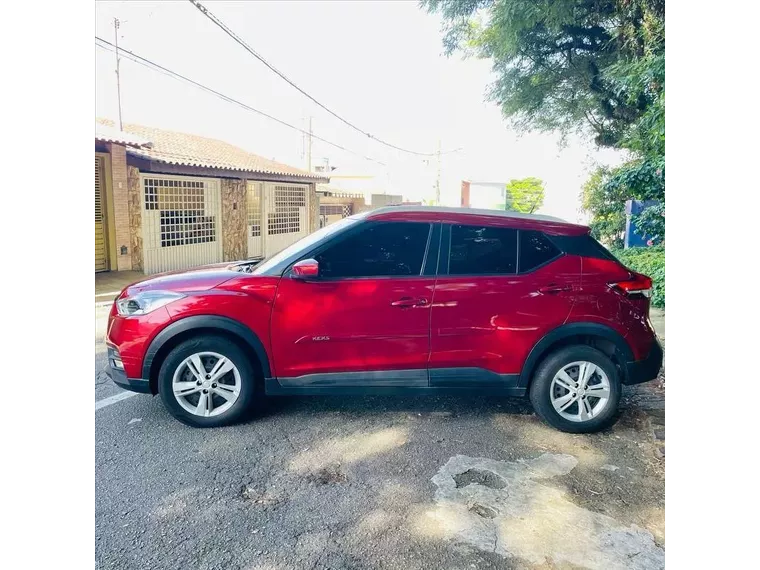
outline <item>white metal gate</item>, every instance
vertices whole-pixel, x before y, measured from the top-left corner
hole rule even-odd
[[[176,270],[223,261],[221,226],[221,192],[219,179],[145,174],[141,178],[142,225],[144,262],[145,274]]]
[[[263,182],[247,181],[247,209],[248,257],[261,257],[265,256],[263,227],[265,226],[262,218]]]
[[[309,234],[309,185],[257,182],[249,181],[247,185],[248,242],[248,257],[269,256],[276,253]]]

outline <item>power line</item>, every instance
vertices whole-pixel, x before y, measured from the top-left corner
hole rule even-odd
[[[370,133],[365,131],[327,107],[301,88],[271,64],[262,56],[254,50],[241,38],[236,34],[197,0],[189,0],[197,9],[264,65],[298,91],[318,106],[351,128],[379,143],[399,151],[421,156],[429,156],[429,157],[456,152],[461,149],[454,149],[429,153],[415,151],[403,148],[390,143],[376,137]]]
[[[256,113],[287,127],[312,137],[338,149],[361,157],[365,159],[387,167],[386,163],[362,154],[330,141],[284,121],[248,105],[174,71],[125,49],[120,47],[118,49],[119,55],[154,70],[159,71],[175,79],[181,80],[191,84],[224,100],[235,104],[245,109]],[[96,46],[109,51],[115,51],[116,46],[110,42],[95,35]],[[105,45],[97,43],[100,42]]]

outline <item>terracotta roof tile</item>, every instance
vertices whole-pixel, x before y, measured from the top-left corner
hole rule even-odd
[[[119,130],[112,124],[101,123],[96,120],[95,127],[95,140],[100,141],[122,144],[127,146],[142,147],[149,147],[151,143],[147,140],[142,138]]]
[[[127,148],[129,155],[142,157],[149,160],[171,164],[285,176],[322,182],[330,181],[328,177],[303,170],[259,156],[222,141],[190,134],[169,131],[132,124],[124,124],[124,132],[150,141],[151,148]],[[113,127],[113,121],[106,119],[97,119],[95,123]]]

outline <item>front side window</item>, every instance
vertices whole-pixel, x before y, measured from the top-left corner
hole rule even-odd
[[[517,269],[517,230],[506,228],[482,226],[455,225],[451,227],[451,241],[449,267],[449,275],[510,274],[515,274]]]
[[[385,277],[392,276],[412,276],[421,274],[422,264],[430,230],[430,224],[407,222],[367,222],[364,229],[340,241],[316,256],[320,266],[320,276],[326,278]]]

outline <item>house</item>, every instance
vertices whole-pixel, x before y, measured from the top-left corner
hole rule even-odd
[[[387,206],[394,205],[401,205],[404,201],[403,196],[399,194],[371,194],[371,207],[374,209]]]
[[[365,203],[363,194],[359,193],[344,192],[330,187],[329,185],[317,185],[316,191],[319,198],[319,225],[322,227],[329,225],[351,215],[359,213],[368,209]]]
[[[506,190],[507,182],[483,182],[463,180],[461,184],[460,205],[463,207],[467,207],[487,209],[504,209],[507,197]]]
[[[319,227],[319,202],[315,191],[316,184],[329,182],[327,175],[308,172],[261,157],[219,140],[135,125],[125,125],[121,131],[108,119],[96,119],[95,143],[95,271],[140,271],[149,274],[213,263],[270,255],[286,247]]]

